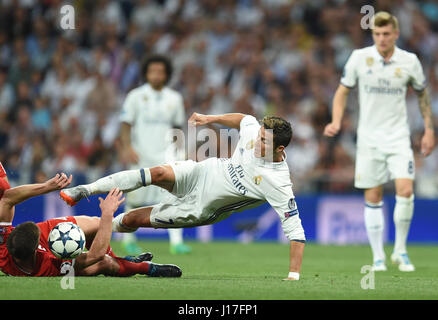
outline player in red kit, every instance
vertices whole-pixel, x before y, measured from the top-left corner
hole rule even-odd
[[[163,265],[150,262],[153,254],[145,253],[135,257],[117,257],[112,251],[110,245],[113,217],[120,204],[124,202],[123,194],[116,188],[111,190],[105,199],[99,198],[101,213],[101,217],[80,216],[51,219],[41,223],[25,222],[13,228],[12,223],[16,205],[30,198],[64,188],[70,184],[72,176],[68,177],[63,173],[58,175],[44,183],[19,186],[11,189],[10,186],[4,169],[0,162],[0,270],[10,276],[60,276],[65,274],[68,266],[73,267],[75,276],[92,276],[102,274],[109,276],[129,276],[137,274],[143,274],[155,277],[181,277],[181,269],[174,265]],[[48,237],[51,229],[59,223],[68,221],[76,224],[82,229],[85,235],[88,250],[72,260],[63,260],[56,257],[51,253],[48,244]]]

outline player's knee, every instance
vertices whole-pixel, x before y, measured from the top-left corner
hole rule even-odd
[[[397,196],[405,198],[411,198],[413,194],[413,188],[411,186],[407,186],[402,188],[396,192]]]
[[[158,166],[150,169],[151,176],[152,182],[153,184],[162,182],[166,180],[167,175],[167,171],[165,167],[163,166]]]
[[[383,192],[379,189],[373,189],[371,190],[367,190],[365,193],[365,201],[368,203],[373,204],[377,204],[381,202],[383,198]]]

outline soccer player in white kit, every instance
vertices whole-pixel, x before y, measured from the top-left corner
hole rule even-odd
[[[123,156],[130,165],[130,169],[157,166],[170,160],[176,156],[175,146],[170,139],[169,133],[176,128],[181,129],[185,122],[185,112],[182,95],[166,85],[172,76],[172,66],[170,61],[166,56],[154,55],[147,58],[142,65],[142,74],[145,78],[146,83],[130,91],[125,100],[120,118],[121,122],[121,139]],[[159,203],[165,195],[166,191],[156,186],[145,187],[127,194],[126,209],[128,211],[134,208]],[[192,249],[183,242],[183,229],[169,229],[170,252],[176,254],[190,253]],[[138,254],[142,250],[136,245],[134,233],[124,235],[125,250],[132,254]]]
[[[383,233],[384,223],[382,207],[383,185],[391,179],[395,180],[396,200],[393,219],[395,224],[395,243],[391,258],[392,262],[398,264],[401,271],[415,271],[414,267],[407,255],[406,243],[414,208],[413,182],[414,178],[414,157],[411,145],[406,106],[406,92],[409,85],[413,87],[419,98],[419,107],[424,120],[425,130],[421,142],[421,151],[423,156],[428,156],[434,148],[434,132],[430,100],[426,87],[426,80],[419,60],[416,55],[401,49],[395,45],[399,35],[398,19],[389,13],[381,11],[374,16],[372,32],[374,45],[353,51],[345,66],[340,83],[333,100],[332,122],[325,127],[324,135],[332,137],[339,132],[348,94],[351,88],[358,86],[360,107],[357,134],[357,145],[355,175],[355,187],[364,189],[365,207],[364,214],[365,224],[373,255],[373,271],[387,271],[383,246]]]
[[[278,117],[265,117],[260,123],[252,116],[236,113],[221,115],[202,115],[195,112],[188,121],[194,126],[216,123],[233,128],[240,129],[240,137],[232,158],[209,158],[198,163],[191,160],[171,162],[157,167],[123,171],[100,179],[93,183],[63,190],[60,194],[62,198],[77,202],[84,197],[103,192],[112,186],[116,186],[126,192],[153,184],[169,191],[169,196],[158,205],[135,209],[118,215],[113,222],[113,232],[133,232],[139,227],[167,228],[192,227],[215,223],[226,218],[231,214],[255,207],[267,202],[272,206],[279,216],[285,234],[290,241],[290,264],[288,277],[284,280],[299,280],[305,240],[305,236],[292,188],[292,184],[284,150],[292,138],[292,128],[288,122]]]

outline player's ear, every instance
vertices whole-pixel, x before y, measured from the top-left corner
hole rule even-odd
[[[282,153],[285,149],[286,148],[282,145],[281,145],[277,147],[276,146],[275,151],[277,153]]]

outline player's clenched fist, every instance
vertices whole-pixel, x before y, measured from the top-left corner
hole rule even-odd
[[[334,123],[330,123],[325,127],[324,131],[324,135],[330,137],[332,137],[338,134],[340,130],[340,125]]]
[[[209,117],[206,115],[201,114],[194,112],[190,118],[188,119],[190,125],[195,126],[199,126],[208,124],[210,121],[209,122]]]

